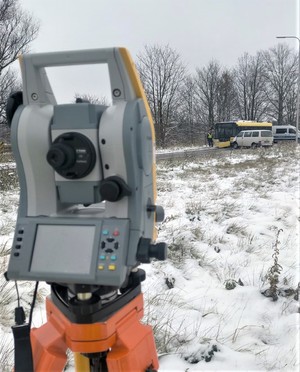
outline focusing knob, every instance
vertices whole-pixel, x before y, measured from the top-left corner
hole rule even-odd
[[[148,238],[141,238],[139,242],[136,258],[140,263],[150,263],[150,258],[155,258],[158,260],[165,260],[167,257],[167,244],[163,242],[162,242],[155,244],[151,244],[151,240]]]
[[[154,258],[161,261],[166,260],[167,256],[167,244],[163,242],[162,242],[155,244],[151,244],[149,250],[149,257]]]
[[[103,200],[108,200],[106,201],[114,202],[118,201],[120,197],[121,191],[120,184],[119,186],[118,182],[111,180],[104,180],[101,184],[100,191],[101,197],[102,195]]]
[[[115,202],[120,200],[121,199],[125,196],[127,196],[131,195],[131,191],[127,184],[119,177],[117,176],[112,176],[107,178],[102,181],[100,187],[100,191],[101,199],[104,200],[111,202]]]
[[[73,166],[75,162],[76,158],[76,155],[74,149],[70,146],[66,144],[62,143],[57,143],[51,145],[50,149],[47,154],[47,160],[50,165],[57,171],[63,170]]]

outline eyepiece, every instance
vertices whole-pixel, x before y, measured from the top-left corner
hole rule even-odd
[[[61,171],[62,170],[67,169],[73,166],[76,160],[76,155],[74,149],[70,146],[63,143],[56,143],[58,144],[53,144],[47,154],[47,160],[50,165],[57,171]]]
[[[87,176],[94,168],[96,161],[96,153],[92,142],[85,136],[79,133],[73,132],[67,132],[57,137],[51,146],[47,154],[47,160],[54,170],[63,177],[69,179],[78,179]]]

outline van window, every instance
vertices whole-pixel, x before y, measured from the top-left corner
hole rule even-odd
[[[294,129],[290,128],[289,131],[290,134],[296,134],[296,131]]]
[[[271,131],[261,131],[261,137],[272,137],[273,136]]]
[[[244,134],[244,137],[251,137],[251,132],[250,131],[246,131]]]
[[[243,132],[239,132],[237,136],[238,137],[242,137],[243,136]]]
[[[287,133],[287,128],[278,128],[280,129],[276,129],[276,134],[280,134]]]
[[[254,131],[252,134],[252,137],[259,137],[259,132],[258,131]]]

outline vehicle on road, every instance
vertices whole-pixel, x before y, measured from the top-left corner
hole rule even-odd
[[[233,140],[238,133],[242,131],[257,130],[272,130],[272,122],[261,122],[253,121],[240,120],[236,121],[221,122],[216,123],[214,129],[215,129],[214,138],[214,146],[218,148],[224,148],[232,146]]]
[[[274,139],[274,143],[276,143],[282,141],[291,141],[291,140],[295,141],[296,139],[296,127],[291,125],[276,125],[272,127],[272,130]],[[300,140],[300,135],[298,132],[298,143]]]
[[[233,140],[232,145],[233,148],[245,147],[249,147],[254,148],[264,146],[272,146],[273,144],[273,135],[271,130],[248,130],[246,131],[242,131],[239,133],[237,135]]]

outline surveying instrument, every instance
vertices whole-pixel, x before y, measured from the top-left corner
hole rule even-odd
[[[15,340],[15,372],[26,371],[44,372],[63,371],[67,361],[66,353],[69,348],[74,354],[76,371],[155,371],[159,368],[152,328],[139,322],[143,316],[143,297],[141,291],[141,283],[145,278],[145,272],[137,266],[141,263],[149,263],[152,257],[161,260],[166,259],[166,243],[155,243],[156,235],[155,223],[163,221],[164,215],[162,207],[156,205],[156,172],[154,146],[155,140],[154,128],[149,107],[140,81],[129,53],[124,47],[90,50],[29,54],[19,57],[24,91],[10,95],[7,105],[7,115],[11,130],[11,143],[17,166],[20,185],[20,200],[13,244],[6,276],[8,280],[44,281],[51,285],[51,293],[46,300],[47,322],[39,328],[31,329],[17,307],[16,324],[13,328]],[[79,99],[74,104],[57,104],[46,74],[46,67],[81,65],[105,63],[108,67],[112,97],[112,106],[93,104]]]

